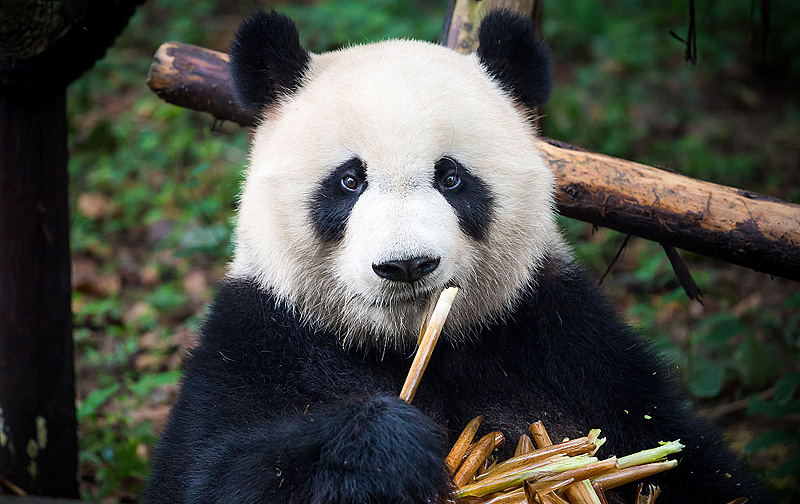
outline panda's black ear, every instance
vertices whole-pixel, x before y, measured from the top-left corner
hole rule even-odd
[[[479,46],[477,52],[481,61],[489,73],[524,106],[532,108],[544,104],[549,97],[552,86],[552,76],[550,52],[546,44],[535,36],[533,24],[529,19],[507,10],[498,10],[490,13],[483,19],[479,31]]]
[[[230,69],[234,92],[239,106],[249,112],[256,113],[272,104],[281,95],[294,92],[300,85],[309,64],[309,54],[300,44],[297,28],[291,19],[274,11],[269,12],[257,11],[241,24],[230,47]]]

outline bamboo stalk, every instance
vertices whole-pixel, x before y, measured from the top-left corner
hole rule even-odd
[[[490,432],[481,438],[474,446],[471,452],[460,466],[453,479],[454,484],[458,487],[465,486],[468,482],[472,480],[475,474],[483,462],[491,453],[495,449],[496,436],[496,432]]]
[[[428,299],[425,306],[423,320],[420,326],[418,337],[418,347],[421,345],[423,337],[425,333],[430,322],[430,320],[436,305],[441,295],[441,291],[436,295],[431,295]]]
[[[501,478],[505,478],[511,475],[525,473],[531,470],[552,464],[552,463],[562,461],[569,460],[569,457],[562,455],[556,455],[544,459],[532,460],[523,465],[511,466],[503,470],[495,470],[491,471],[486,474],[476,478],[476,482],[484,482],[493,481]]]
[[[529,426],[529,430],[532,434],[533,440],[536,444],[539,449],[544,448],[553,444],[548,434],[541,421],[536,421]]]
[[[27,497],[28,495],[26,491],[17,485],[13,483],[1,475],[0,476],[0,486],[4,486],[10,491],[14,494],[21,497]]]
[[[534,503],[541,504],[558,504],[563,501],[554,492],[568,486],[575,481],[571,479],[567,479],[562,481],[553,482],[537,481],[539,482],[524,481],[522,489],[526,497],[526,504]]]
[[[530,453],[535,449],[532,442],[531,438],[526,434],[521,435],[517,445],[514,453],[514,457],[516,457]]]
[[[555,455],[563,455],[572,456],[592,452],[596,445],[587,437],[581,437],[561,443],[542,448],[523,455],[512,458],[495,466],[488,474],[495,474],[508,471],[514,468],[523,466],[531,462],[549,458]]]
[[[657,499],[660,494],[660,489],[658,486],[650,485],[648,487],[648,492],[650,493],[644,494],[642,492],[643,488],[643,484],[641,482],[638,486],[635,504],[655,504]]]
[[[526,504],[526,497],[524,491],[521,489],[516,489],[511,491],[502,493],[492,494],[487,498],[475,500],[474,502],[482,504]]]
[[[451,494],[456,498],[469,497],[479,497],[520,485],[527,479],[539,479],[552,474],[561,473],[585,465],[596,462],[597,458],[582,455],[574,457],[561,457],[557,460],[548,464],[532,468],[512,472],[485,479],[459,488]]]
[[[585,480],[574,483],[567,487],[565,493],[568,499],[571,504],[601,504],[600,500],[594,490],[591,484],[588,481]]]
[[[483,415],[479,415],[470,421],[464,429],[444,461],[451,474],[454,474],[460,465],[483,419]]]
[[[667,456],[681,451],[685,447],[679,441],[663,442],[659,447],[648,449],[623,457],[619,459],[619,468],[623,469],[635,466],[659,461]]]
[[[505,438],[501,431],[495,431],[495,448],[499,448],[505,444]]]
[[[543,478],[543,481],[548,481],[568,479],[573,479],[579,481],[594,478],[612,471],[616,470],[618,461],[616,457],[610,457],[610,458],[566,471],[562,473]]]
[[[597,482],[592,481],[591,483],[594,490],[596,494],[600,500],[601,504],[609,504],[606,498],[605,493],[601,486],[596,483]]]
[[[439,337],[458,290],[455,286],[442,290],[425,331],[400,394],[400,398],[408,403],[412,401]]]
[[[659,473],[675,467],[678,463],[677,460],[667,460],[669,461],[651,463],[643,465],[620,469],[594,478],[593,482],[597,484],[604,490],[610,490],[618,487]]]

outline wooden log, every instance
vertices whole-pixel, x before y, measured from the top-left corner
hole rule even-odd
[[[800,277],[800,205],[745,190],[710,183],[638,163],[591,152],[554,140],[544,138],[539,147],[543,157],[556,176],[558,211],[563,215],[681,248],[774,275],[796,280]],[[255,125],[255,118],[241,111],[235,104],[228,75],[228,59],[225,54],[177,42],[167,42],[159,48],[148,75],[148,84],[158,96],[172,103],[213,114],[217,119],[234,121],[244,126]]]
[[[151,90],[162,99],[170,103],[191,109],[209,112],[216,118],[223,120],[232,120],[243,126],[255,125],[256,118],[241,110],[236,104],[229,76],[229,56],[224,53],[178,42],[166,42],[159,47],[147,76],[147,82]]]
[[[540,146],[540,151],[556,176],[558,188],[557,199],[559,212],[564,215],[656,241],[775,275],[800,281],[800,205],[745,190],[715,184],[637,163],[590,152],[547,139]]]

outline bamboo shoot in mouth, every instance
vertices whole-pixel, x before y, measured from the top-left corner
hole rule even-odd
[[[412,401],[439,337],[456,295],[458,291],[458,287],[449,287],[442,291],[430,315],[423,318],[423,326],[420,331],[421,335],[417,351],[399,397],[408,403]]]

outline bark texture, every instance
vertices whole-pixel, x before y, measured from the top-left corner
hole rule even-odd
[[[32,494],[66,497],[78,497],[76,423],[73,360],[67,190],[67,134],[65,92],[49,93],[0,93],[0,409],[0,475]]]

